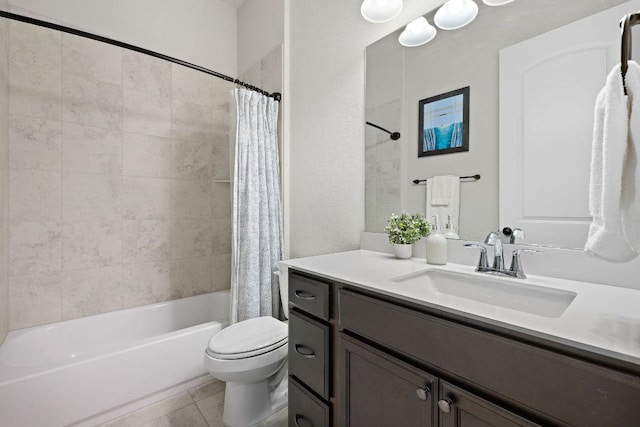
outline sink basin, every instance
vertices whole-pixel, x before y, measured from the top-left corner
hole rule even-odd
[[[471,274],[441,270],[427,270],[392,279],[395,282],[419,286],[430,286],[437,293],[479,302],[546,317],[560,317],[578,294],[564,290],[523,283],[521,279],[516,279],[487,275],[481,273]]]

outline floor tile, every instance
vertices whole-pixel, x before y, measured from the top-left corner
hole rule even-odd
[[[207,397],[211,396],[220,392],[225,389],[225,382],[214,379],[211,381],[206,383],[190,389],[188,391],[192,399],[197,402]]]
[[[161,417],[148,423],[142,425],[141,427],[208,427],[207,422],[194,403],[185,407]]]
[[[209,427],[224,427],[222,420],[223,416],[224,402],[224,391],[214,394],[195,403],[209,425]]]
[[[116,419],[103,424],[98,427],[140,427],[140,426],[192,404],[194,404],[187,391],[171,397]]]

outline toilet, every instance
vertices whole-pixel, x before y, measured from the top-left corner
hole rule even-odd
[[[287,380],[288,324],[269,316],[245,320],[229,326],[212,337],[205,352],[204,361],[205,369],[214,377],[226,382],[223,422],[227,427],[246,427],[254,424],[287,406]],[[288,319],[287,273],[286,270],[275,273],[280,277],[280,292],[284,314]]]

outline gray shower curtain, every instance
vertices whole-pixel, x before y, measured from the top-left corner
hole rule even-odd
[[[237,109],[237,120],[233,196],[233,232],[231,303],[231,323],[259,316],[280,316],[280,305],[278,279],[273,273],[277,270],[277,264],[282,258],[283,239],[277,128],[278,104],[274,99],[246,89],[235,89],[235,94]]]

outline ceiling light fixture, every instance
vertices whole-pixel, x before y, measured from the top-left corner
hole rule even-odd
[[[510,3],[515,0],[483,0],[484,3],[489,6],[499,6],[504,5],[508,3]]]
[[[436,28],[431,25],[424,17],[419,17],[408,24],[398,38],[400,44],[406,47],[416,47],[427,43],[433,39],[437,32]]]
[[[478,13],[478,5],[472,0],[448,0],[445,4],[441,6],[436,13],[434,19],[434,23],[440,28],[444,30],[453,30],[461,28],[473,21]]]
[[[403,6],[403,0],[364,0],[361,6],[361,14],[366,20],[375,23],[382,23],[390,21],[399,15]]]

